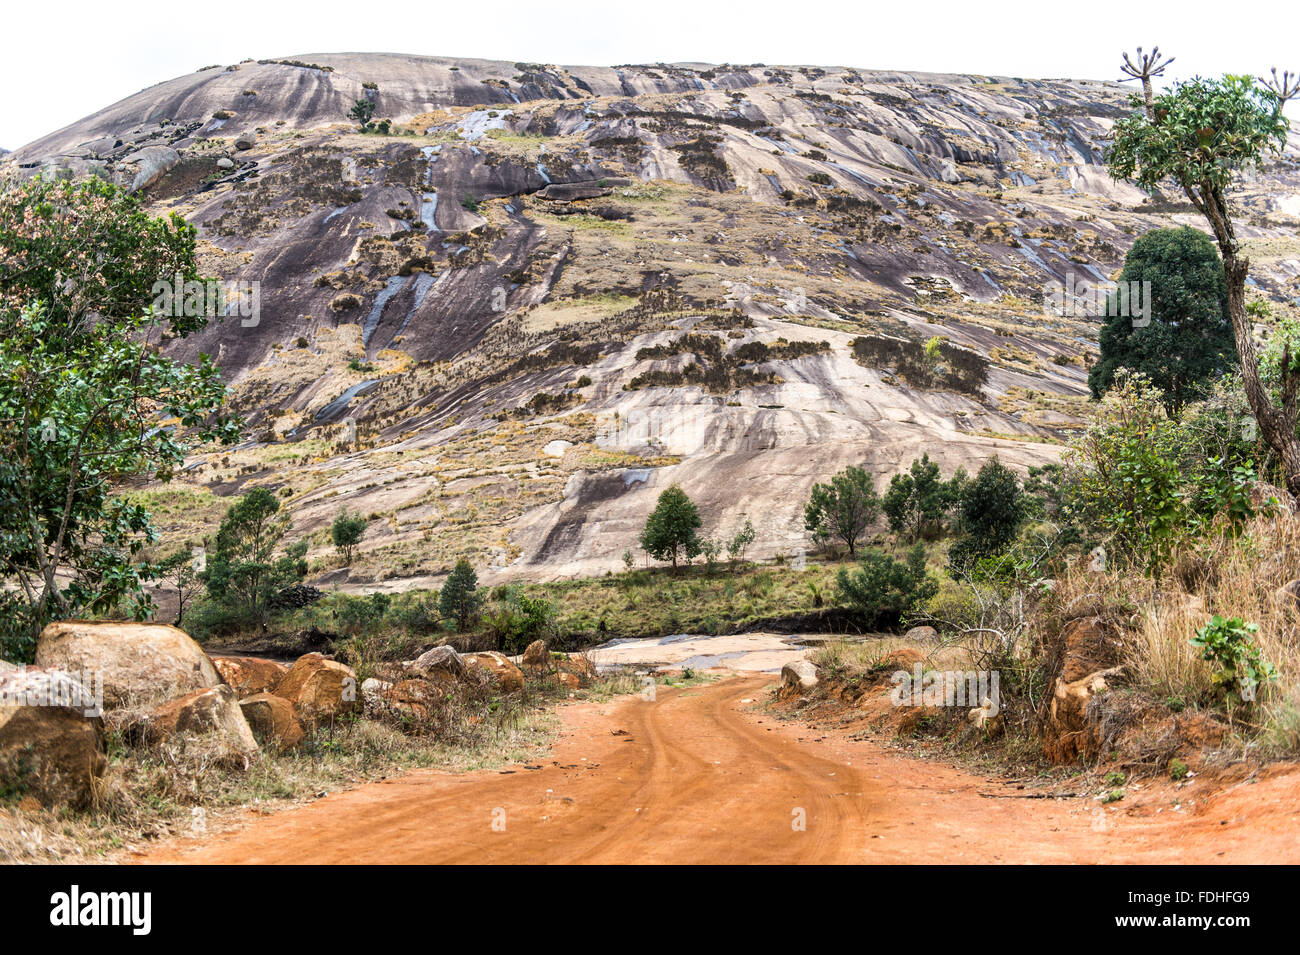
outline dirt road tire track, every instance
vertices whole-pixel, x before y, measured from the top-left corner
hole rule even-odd
[[[1132,815],[1085,800],[1025,800],[1013,789],[929,760],[910,758],[879,746],[773,720],[756,707],[772,686],[770,677],[741,677],[702,687],[661,691],[652,703],[635,696],[562,708],[564,731],[540,769],[447,774],[423,770],[321,799],[313,804],[255,819],[247,827],[216,836],[177,840],[136,858],[147,863],[559,863],[1167,862],[1300,861],[1300,819],[1295,776],[1221,795],[1199,814]],[[1248,810],[1264,817],[1231,827],[1218,817]],[[807,829],[795,828],[796,810],[802,810]],[[492,829],[503,810],[505,830]]]

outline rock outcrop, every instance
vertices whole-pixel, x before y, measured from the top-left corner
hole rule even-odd
[[[305,734],[293,705],[289,700],[268,692],[261,692],[240,700],[239,707],[255,738],[264,746],[274,751],[283,751],[295,749],[303,742]]]
[[[102,719],[87,715],[86,703],[91,701],[87,689],[65,674],[33,668],[0,671],[0,790],[33,797],[48,807],[67,805],[84,809],[97,799],[107,767],[103,744]]]
[[[464,662],[472,671],[484,673],[492,679],[503,693],[510,693],[522,690],[524,686],[524,676],[522,671],[504,655],[496,651],[484,651],[463,655]]]
[[[1078,617],[1066,622],[1059,637],[1061,660],[1060,671],[1053,681],[1049,700],[1043,713],[1040,728],[1044,754],[1053,762],[1058,764],[1095,759],[1103,747],[1103,711],[1105,698],[1125,668],[1119,663],[1121,646],[1101,616]]]
[[[445,645],[430,649],[405,666],[410,672],[411,676],[445,683],[454,682],[463,678],[467,670],[465,661],[454,648]]]
[[[269,692],[287,672],[288,668],[285,664],[259,657],[245,657],[217,656],[212,658],[212,662],[224,681],[233,688],[240,699]]]
[[[229,768],[245,769],[259,753],[257,743],[234,692],[228,685],[222,685],[194,691],[157,707],[144,721],[140,728],[145,743],[152,744],[169,744],[191,748],[200,747],[214,760]]]
[[[818,683],[818,676],[816,666],[807,660],[798,660],[784,665],[781,671],[782,686],[781,691],[783,695],[800,695],[813,689]]]
[[[21,148],[0,162],[20,175],[66,171],[135,184],[151,212],[186,216],[221,279],[259,283],[262,320],[245,322],[236,336],[221,322],[165,347],[181,361],[214,354],[257,436],[336,439],[345,418],[373,431],[374,440],[344,456],[287,455],[278,465],[284,483],[315,490],[285,498],[297,532],[311,537],[328,525],[340,493],[360,512],[393,513],[392,540],[410,551],[400,562],[375,561],[365,575],[437,577],[456,553],[491,553],[505,533],[515,554],[480,566],[481,581],[596,575],[617,569],[663,486],[677,481],[725,537],[761,512],[749,557],[787,554],[811,486],[853,463],[884,483],[926,446],[946,474],[996,456],[1017,470],[1058,460],[1058,440],[1080,427],[1098,322],[1076,315],[1042,317],[1046,289],[1115,273],[1136,234],[1197,218],[1179,201],[1155,200],[1109,176],[1103,161],[1107,135],[1130,107],[1119,84],[826,67],[666,65],[563,66],[410,55],[320,53],[212,68],[167,80]],[[1256,242],[1291,242],[1300,221],[1286,196],[1300,186],[1294,147],[1268,173],[1233,192]],[[504,420],[520,431],[506,440],[517,464],[488,480],[406,467],[413,460],[464,456],[498,441]],[[235,470],[259,463],[257,447],[232,450],[230,471],[178,471],[173,485],[203,495],[236,490]],[[972,374],[910,372],[897,349],[941,337]],[[392,507],[398,486],[411,500],[445,492],[492,521],[431,523],[422,507]],[[1266,255],[1251,271],[1261,293],[1291,298],[1292,259]],[[394,135],[356,135],[347,109],[371,93]],[[545,454],[557,442],[613,454],[627,466],[591,468],[587,453]]]
[[[92,674],[103,682],[105,708],[159,703],[191,691],[220,685],[221,678],[213,663],[199,645],[180,629],[162,624],[74,620],[51,623],[42,630],[37,643],[35,662],[39,667],[60,669],[72,674]]]
[[[349,667],[336,661],[327,659],[318,652],[301,656],[274,686],[271,692],[290,701],[302,720],[312,723],[333,721],[361,711],[362,705],[356,673]]]

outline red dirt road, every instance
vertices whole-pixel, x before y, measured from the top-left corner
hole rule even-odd
[[[771,677],[742,677],[690,689],[662,690],[654,703],[636,697],[562,707],[563,734],[539,769],[448,774],[424,770],[327,797],[302,807],[252,819],[246,828],[197,840],[181,838],[135,858],[144,863],[921,863],[1300,862],[1300,771],[1283,769],[1214,794],[1191,787],[1175,794],[1185,807],[1174,811],[1172,794],[1160,789],[1103,808],[1094,799],[1025,799],[1025,792],[928,760],[908,758],[870,742],[847,739],[768,717],[758,707],[772,684]]]

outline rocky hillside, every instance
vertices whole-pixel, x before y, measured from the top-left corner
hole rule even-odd
[[[212,67],[157,85],[0,159],[30,174],[49,167],[109,177],[142,193],[155,212],[176,210],[198,226],[207,272],[260,285],[257,315],[230,315],[178,349],[218,355],[251,427],[239,448],[200,455],[168,490],[143,489],[176,538],[202,536],[237,491],[257,483],[277,488],[320,559],[318,579],[353,587],[405,587],[441,574],[463,552],[493,579],[597,573],[620,566],[659,490],[676,480],[699,502],[708,532],[727,537],[751,518],[760,557],[808,547],[800,508],[810,485],[849,463],[865,463],[881,480],[923,452],[972,470],[992,453],[1021,466],[1052,460],[1080,416],[1096,324],[1044,312],[1044,283],[1110,277],[1135,237],[1151,227],[1198,220],[1176,194],[1152,198],[1111,180],[1100,160],[1108,129],[1127,108],[1127,91],[1114,83],[878,72],[839,68],[675,64],[575,67],[379,54],[317,54]],[[1300,181],[1293,153],[1242,190],[1243,217],[1260,288],[1279,299],[1294,299],[1300,279]],[[344,504],[372,518],[360,558],[350,570],[332,567],[325,525]],[[362,134],[347,112],[358,98],[374,104],[375,131]]]

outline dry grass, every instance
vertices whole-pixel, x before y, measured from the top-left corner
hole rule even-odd
[[[971,653],[965,645],[950,643],[918,644],[901,636],[883,636],[843,639],[826,643],[814,650],[809,658],[818,668],[831,675],[856,673],[876,669],[888,654],[902,648],[915,648],[927,654],[925,670],[947,670],[966,669],[971,664]]]
[[[1258,705],[1232,715],[1245,744],[1258,746],[1272,756],[1297,755],[1300,745],[1300,602],[1277,597],[1277,591],[1295,576],[1300,565],[1300,519],[1288,512],[1278,516],[1256,518],[1239,537],[1209,537],[1186,545],[1176,553],[1169,572],[1157,580],[1075,570],[1061,582],[1057,601],[1074,616],[1104,611],[1121,623],[1124,633],[1124,656],[1133,686],[1177,708],[1216,706],[1212,666],[1189,641],[1214,615],[1242,619],[1259,627],[1254,640],[1264,657],[1278,669],[1278,682],[1260,688]]]

